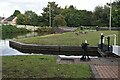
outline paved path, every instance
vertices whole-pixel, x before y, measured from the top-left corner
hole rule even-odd
[[[112,66],[108,65],[110,66],[106,65],[96,65],[95,68],[97,71],[101,79],[102,78],[118,78],[118,66]]]
[[[62,64],[88,64],[92,67],[91,68],[95,79],[96,77],[96,80],[120,80],[120,58],[114,58],[111,57],[107,58],[94,58],[90,60],[92,61],[79,61],[81,60],[77,58],[75,59],[64,59],[60,58],[62,59],[59,58],[59,62],[57,63]]]

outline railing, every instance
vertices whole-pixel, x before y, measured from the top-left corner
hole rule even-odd
[[[112,53],[116,54],[116,55],[120,56],[120,46],[114,45],[113,44],[113,49]]]

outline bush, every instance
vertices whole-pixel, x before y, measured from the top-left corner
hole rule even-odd
[[[2,33],[25,33],[30,31],[24,28],[17,28],[16,26],[10,25],[3,25],[1,26],[2,28]]]
[[[42,33],[43,32],[52,33],[53,32],[52,27],[40,27],[42,28],[38,28],[37,31],[37,32]]]
[[[24,28],[18,28],[18,32],[21,33],[30,32],[30,31]]]

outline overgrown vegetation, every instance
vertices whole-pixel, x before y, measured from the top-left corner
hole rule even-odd
[[[36,32],[41,33],[43,32],[48,33],[52,33],[53,31],[52,27],[41,27],[37,29]]]
[[[88,44],[90,44],[90,46],[98,46],[100,38],[100,34],[102,33],[106,36],[107,35],[116,34],[117,36],[117,43],[118,45],[118,40],[119,36],[118,35],[118,31],[94,31],[96,32],[92,31],[91,32],[89,31],[79,31],[81,32],[77,31],[79,32],[71,32],[60,34],[52,34],[44,36],[33,37],[29,38],[28,38],[19,39],[15,40],[20,42],[30,44],[28,43],[32,44],[36,44],[47,45],[82,45],[80,44],[84,42],[84,40],[88,40]],[[115,38],[111,37],[110,44],[113,45],[113,39]],[[105,42],[107,45],[107,42],[105,38]]]
[[[1,26],[0,27],[2,27],[2,32],[3,34],[8,33],[26,33],[30,31],[24,28],[17,28],[16,26],[10,25],[3,25]]]
[[[52,78],[56,77],[61,78],[88,78],[92,77],[92,75],[89,65],[85,64],[58,64],[57,65],[55,56],[40,56],[36,55],[38,56],[3,56],[2,59],[2,78]]]

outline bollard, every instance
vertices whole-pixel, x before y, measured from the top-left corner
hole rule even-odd
[[[80,29],[83,30],[83,26],[81,26]]]
[[[87,40],[84,41],[86,42],[81,44],[82,48],[84,51],[83,55],[81,59],[82,60],[86,61],[84,60],[88,59],[86,60],[90,60],[88,53],[88,47],[89,43],[88,45]],[[86,57],[87,55],[87,59]]]
[[[109,50],[110,41],[110,37],[109,36],[107,37],[108,43],[108,52],[110,49]]]
[[[96,27],[96,31],[99,31],[99,27],[97,25]]]
[[[102,52],[103,50],[103,46],[104,40],[103,42],[104,36],[102,32],[101,35],[101,48],[100,46],[101,50]]]

